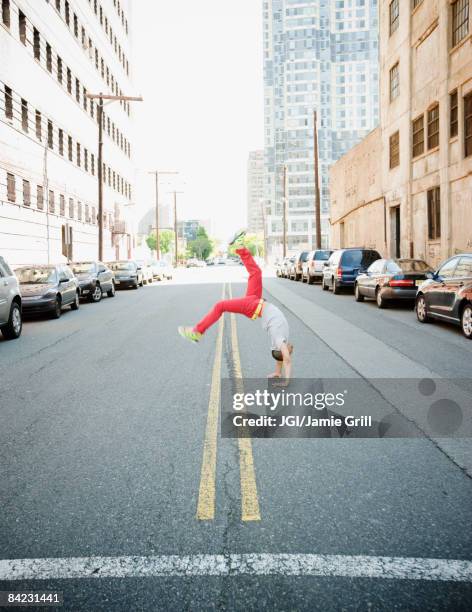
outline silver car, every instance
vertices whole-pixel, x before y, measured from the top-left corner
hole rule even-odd
[[[5,339],[16,339],[21,335],[22,327],[22,304],[18,281],[4,258],[0,255],[0,329]]]

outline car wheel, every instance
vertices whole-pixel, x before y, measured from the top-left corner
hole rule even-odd
[[[364,300],[364,296],[360,293],[360,289],[357,283],[356,282],[354,291],[355,299],[356,302],[363,302]]]
[[[312,276],[308,273],[307,279],[307,283],[310,285],[314,284],[314,277]]]
[[[340,288],[336,280],[333,278],[332,282],[332,286],[333,294],[338,295],[340,294]]]
[[[111,298],[115,297],[116,294],[115,283],[112,283],[112,285],[111,289],[107,292],[107,296]]]
[[[72,302],[71,306],[71,310],[73,310],[75,311],[79,309],[80,305],[80,299],[79,292],[76,292],[74,301]]]
[[[137,282],[131,287],[135,290],[137,290],[139,286],[138,282]]]
[[[426,302],[424,295],[419,295],[416,301],[416,313],[418,321],[422,323],[428,323],[429,319]]]
[[[461,320],[461,325],[464,336],[468,339],[472,339],[472,304],[466,304],[462,311]]]
[[[382,294],[382,290],[379,288],[377,288],[376,293],[376,301],[378,308],[383,309],[387,307],[387,305],[386,301],[383,297]]]
[[[62,311],[62,301],[60,297],[61,296],[57,296],[54,304],[54,308],[51,314],[51,318],[55,319],[59,319],[61,317]]]
[[[90,293],[90,298],[91,302],[96,303],[100,302],[102,298],[102,289],[99,283],[96,283],[96,284],[91,294]]]
[[[7,340],[17,339],[21,335],[22,327],[22,317],[20,305],[16,302],[13,302],[10,310],[10,314],[9,319],[7,324],[1,327],[1,330],[4,337]]]
[[[326,285],[324,277],[323,277],[321,282],[322,288],[322,290],[327,291],[329,290],[329,287]]]

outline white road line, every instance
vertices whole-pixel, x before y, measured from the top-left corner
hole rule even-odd
[[[440,559],[392,557],[306,554],[242,554],[218,555],[202,554],[181,556],[148,556],[54,558],[32,559],[0,560],[0,580],[36,580],[98,578],[157,577],[170,576],[306,576],[364,578],[399,579],[437,581],[472,582],[472,561]]]

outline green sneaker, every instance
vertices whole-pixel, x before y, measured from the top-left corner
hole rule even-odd
[[[185,339],[186,339],[192,342],[197,343],[202,338],[202,334],[196,331],[194,331],[194,329],[190,327],[179,326],[178,329],[179,334]]]

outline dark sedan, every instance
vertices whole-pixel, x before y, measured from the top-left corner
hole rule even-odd
[[[91,261],[87,262],[76,262],[70,265],[79,282],[80,290],[80,297],[88,300],[92,302],[99,302],[105,292],[110,297],[115,297],[115,284],[112,271],[104,263],[97,261]]]
[[[433,318],[461,326],[465,338],[472,339],[472,253],[465,253],[452,257],[444,262],[436,272],[427,274],[427,279],[418,289],[416,301],[416,308],[417,318],[422,323],[426,323]]]
[[[36,265],[21,267],[15,270],[20,286],[22,298],[22,309],[24,314],[39,314],[46,313],[55,318],[60,318],[63,306],[70,306],[72,310],[77,310],[79,306],[79,298],[80,290],[77,280],[69,267],[65,265]]]
[[[408,300],[414,303],[418,286],[426,280],[426,273],[433,271],[424,261],[412,259],[378,259],[370,266],[366,272],[358,275],[355,282],[354,291],[356,301],[360,302],[367,298],[375,299],[379,308],[385,308],[391,300]]]

